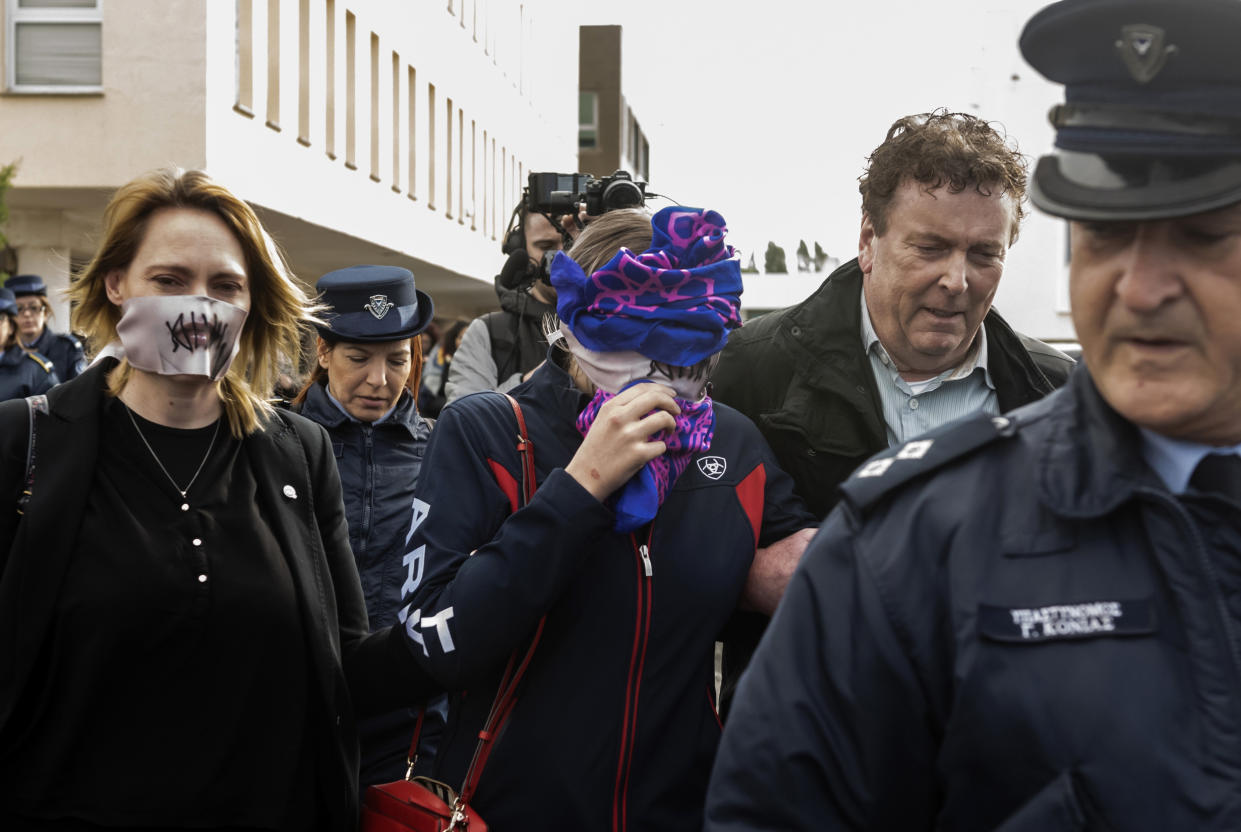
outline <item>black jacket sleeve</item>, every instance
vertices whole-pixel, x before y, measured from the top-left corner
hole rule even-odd
[[[424,469],[435,474],[421,477],[415,493],[414,518],[406,561],[409,571],[402,618],[410,649],[447,689],[459,689],[495,670],[513,650],[524,644],[540,618],[555,604],[589,553],[592,538],[609,533],[614,515],[562,469],[551,470],[528,504],[513,513],[506,492],[496,480],[506,474],[519,486],[521,478],[515,445],[516,428],[509,404],[496,395],[475,395],[446,407],[428,444]]]
[[[17,503],[24,485],[26,458],[29,431],[27,406],[24,400],[12,400],[0,403],[0,501],[0,557],[0,577],[4,571],[20,517],[17,513]]]
[[[844,507],[837,509],[810,546],[739,687],[712,774],[707,807],[707,830],[930,830],[935,816],[935,733],[923,681],[909,656],[902,627],[894,627],[882,593],[865,558],[858,556]]]
[[[303,419],[302,440],[306,447],[315,497],[314,509],[329,572],[339,627],[341,658],[355,712],[363,716],[405,705],[422,703],[439,690],[403,647],[399,635],[386,629],[370,634],[362,587],[350,545],[340,481],[328,433],[320,426]]]

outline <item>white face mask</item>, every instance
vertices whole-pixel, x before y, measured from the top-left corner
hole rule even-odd
[[[618,393],[630,383],[637,380],[649,380],[672,387],[680,398],[696,403],[703,397],[708,379],[705,374],[700,378],[680,376],[674,379],[650,359],[636,351],[620,351],[598,352],[591,350],[580,343],[566,326],[562,325],[558,333],[554,333],[548,338],[553,342],[563,337],[578,366],[596,387],[612,394]]]
[[[201,375],[215,381],[223,377],[239,351],[239,339],[248,311],[229,303],[204,296],[179,295],[175,296],[144,296],[131,298],[121,303],[122,314],[117,326],[117,333],[126,357],[134,368],[163,375]]]

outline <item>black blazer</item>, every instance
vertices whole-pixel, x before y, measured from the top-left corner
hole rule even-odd
[[[316,686],[311,693],[311,713],[319,728],[310,739],[317,749],[326,829],[353,829],[357,816],[358,755],[354,711],[364,714],[426,700],[434,686],[415,663],[398,632],[381,631],[369,636],[364,600],[349,543],[339,478],[328,436],[322,427],[295,414],[280,411],[262,428],[245,439],[259,483],[259,495],[295,582]],[[47,631],[87,499],[98,448],[100,416],[108,372],[117,362],[107,358],[48,394],[49,413],[37,416],[35,479],[24,516],[17,515],[16,502],[24,483],[28,441],[28,409],[23,399],[0,403],[0,494],[9,503],[0,509],[0,737],[21,696]]]

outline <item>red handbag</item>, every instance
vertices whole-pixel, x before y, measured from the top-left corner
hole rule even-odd
[[[530,663],[543,631],[544,619],[540,619],[530,645],[521,657],[516,650],[509,660],[501,680],[459,794],[443,783],[428,778],[412,776],[424,712],[419,713],[407,760],[408,766],[405,779],[367,787],[361,812],[361,832],[487,832],[487,826],[469,805],[496,738],[502,730],[516,703],[518,686]],[[535,488],[535,474],[532,445],[529,440],[522,410],[516,400],[506,395],[515,413],[519,433],[517,446],[521,460],[523,484],[523,505],[528,502]]]

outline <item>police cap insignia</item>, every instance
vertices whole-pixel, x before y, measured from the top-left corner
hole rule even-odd
[[[1175,45],[1165,45],[1165,32],[1159,27],[1138,24],[1122,26],[1121,38],[1114,43],[1125,65],[1135,80],[1142,84],[1150,83],[1163,68],[1168,58],[1178,50]]]

